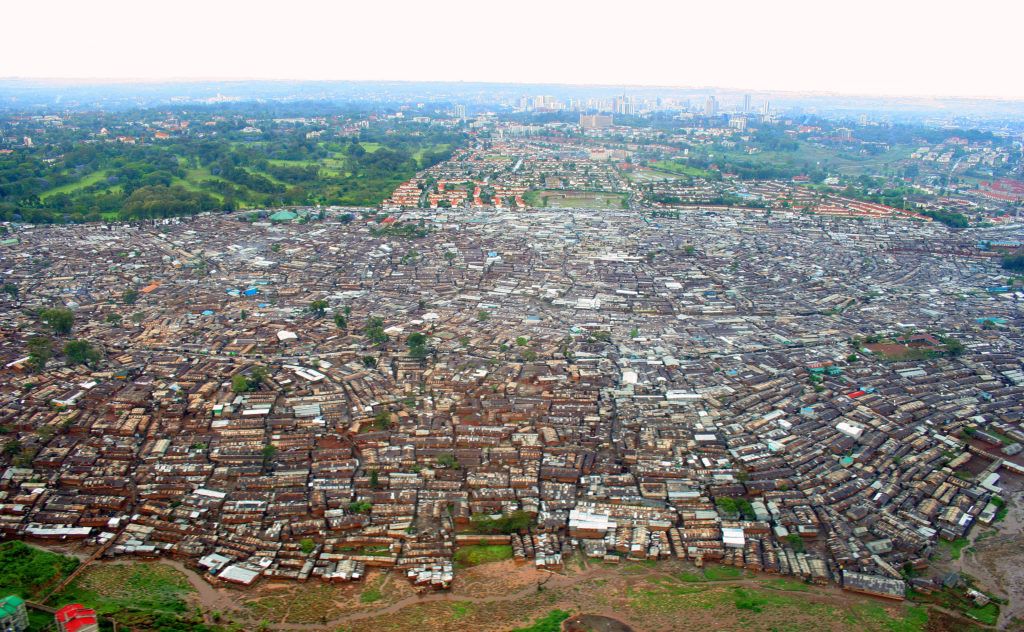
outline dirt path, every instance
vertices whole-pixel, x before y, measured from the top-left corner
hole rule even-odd
[[[196,591],[196,598],[206,610],[225,612],[237,612],[242,610],[230,593],[230,589],[223,589],[215,587],[208,583],[196,572],[176,560],[161,558],[158,563],[169,565],[185,575],[189,582]]]
[[[1024,619],[1024,534],[1024,491],[1018,489],[1005,495],[1008,501],[1008,511],[1005,519],[995,525],[997,533],[982,538],[982,533],[990,533],[992,529],[979,525],[973,529],[969,537],[970,545],[964,548],[960,558],[952,562],[952,568],[974,577],[982,589],[1007,599],[1008,603],[1000,608],[999,629],[1006,629],[1014,618]]]
[[[346,612],[329,621],[310,623],[288,623],[280,620],[272,625],[273,629],[319,631],[334,630],[348,623],[364,621],[396,614],[406,608],[434,602],[466,602],[476,605],[496,604],[524,600],[544,589],[571,589],[578,584],[595,580],[605,580],[622,576],[626,571],[621,567],[592,564],[562,573],[518,567],[511,561],[487,565],[486,572],[461,585],[457,582],[453,590],[444,592],[431,592],[409,595],[389,604]],[[244,601],[260,596],[260,591],[245,591],[228,587],[220,588],[205,581],[201,575],[178,560],[162,558],[151,562],[168,565],[183,574],[196,592],[189,598],[208,613],[219,612],[251,622],[253,615],[244,605]],[[847,606],[873,599],[866,596],[850,594],[833,585],[816,587],[816,597]],[[760,575],[754,577],[705,582],[708,586],[764,588],[764,580],[774,576]],[[518,572],[517,585],[504,590],[499,586],[493,594],[481,594],[477,592],[482,586],[495,588],[492,578],[496,576],[508,576]],[[599,607],[585,610],[586,612],[616,618],[637,629],[636,624],[623,617],[624,613],[611,611]],[[651,568],[645,574],[670,576],[671,572]],[[96,563],[128,564],[140,561],[122,559],[114,561],[101,561]],[[399,581],[401,576],[385,575],[385,581]],[[280,619],[286,619],[288,612],[280,612]],[[879,603],[890,605],[890,601],[879,599]]]
[[[286,630],[325,630],[334,629],[344,624],[394,614],[408,607],[431,602],[468,602],[476,605],[518,601],[538,592],[540,585],[545,589],[570,588],[576,584],[590,580],[610,578],[622,574],[621,568],[590,565],[587,569],[569,574],[540,571],[546,579],[514,591],[485,597],[463,594],[457,591],[419,594],[407,597],[381,608],[345,614],[325,623],[296,624],[280,623],[275,624],[275,629]],[[862,595],[852,595],[835,586],[819,586],[821,596],[841,604],[861,603],[874,598]],[[705,582],[710,586],[741,587],[754,589],[763,587],[764,575],[755,578]],[[623,614],[612,611],[594,611],[593,613],[621,620],[628,624],[628,619],[623,619]],[[878,599],[879,603],[891,605],[891,600]]]

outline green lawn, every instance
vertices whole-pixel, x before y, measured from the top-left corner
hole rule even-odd
[[[419,164],[422,160],[424,155],[427,151],[437,152],[446,150],[450,148],[450,144],[439,144],[428,147],[422,147],[413,153],[413,157]]]
[[[465,617],[473,611],[475,605],[471,602],[465,601],[457,601],[450,604],[452,611],[452,617],[457,620]]]
[[[675,173],[670,173],[666,171],[656,171],[652,169],[638,169],[627,173],[627,178],[633,182],[644,183],[667,181],[672,181],[681,179],[682,175]]]
[[[489,545],[479,544],[460,547],[456,552],[454,558],[456,566],[462,568],[487,563],[506,560],[512,558],[513,554],[511,545]]]
[[[710,581],[720,581],[740,578],[743,574],[743,570],[732,566],[717,566],[709,566],[704,569],[704,576]]]
[[[969,541],[965,538],[958,538],[952,541],[940,540],[940,546],[949,551],[952,560],[957,560],[960,558],[962,550],[969,545]]]
[[[676,578],[684,582],[725,581],[739,579],[744,576],[744,570],[730,566],[712,565],[696,572],[682,572],[677,574]]]
[[[45,200],[50,197],[60,194],[69,194],[79,190],[98,183],[107,177],[109,170],[100,170],[87,175],[74,182],[69,183],[49,190],[40,195],[40,199]]]
[[[570,613],[562,610],[553,610],[544,617],[535,620],[531,625],[521,628],[516,628],[511,632],[557,632],[561,630],[562,626],[562,622],[569,618]]]
[[[762,585],[766,588],[776,590],[798,592],[804,592],[809,590],[809,587],[806,583],[779,578],[777,579],[772,579],[762,582]]]
[[[886,609],[879,605],[870,603],[864,603],[854,606],[845,619],[850,625],[858,625],[867,630],[882,630],[890,632],[919,632],[926,629],[928,621],[928,613],[926,608],[917,606],[907,607],[899,618],[892,617]]]
[[[314,160],[295,160],[275,159],[271,159],[266,162],[275,166],[298,167],[320,166],[321,162]]]
[[[678,161],[660,161],[652,164],[652,167],[676,174],[694,177],[700,177],[705,178],[711,175],[709,171],[688,165],[687,163]]]

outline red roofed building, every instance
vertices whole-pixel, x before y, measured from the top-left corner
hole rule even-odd
[[[69,604],[56,611],[55,618],[58,628],[62,632],[99,632],[98,621],[95,610],[87,608],[80,604]]]

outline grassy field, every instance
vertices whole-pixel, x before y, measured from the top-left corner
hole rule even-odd
[[[951,541],[943,539],[939,541],[941,548],[949,552],[950,559],[954,560],[958,560],[962,554],[962,550],[969,545],[969,541],[965,538],[961,537]]]
[[[627,173],[627,178],[634,182],[641,183],[645,183],[680,180],[683,176],[681,174],[671,173],[664,171],[658,171],[651,169],[638,169]]]
[[[513,554],[511,545],[486,545],[480,544],[461,547],[456,551],[454,558],[455,563],[458,568],[463,568],[475,565],[511,559]]]
[[[716,158],[748,163],[770,165],[802,165],[807,163],[813,166],[818,165],[827,170],[850,176],[869,175],[880,175],[891,169],[898,163],[909,158],[915,148],[903,146],[897,146],[883,153],[875,155],[855,155],[836,149],[801,142],[798,150],[791,152],[765,151],[749,155],[745,151],[725,150],[718,148],[710,149],[702,157],[712,160]]]
[[[100,170],[84,176],[78,180],[58,187],[53,188],[40,195],[40,199],[45,200],[53,196],[61,194],[69,194],[98,183],[105,179],[109,172],[106,170]]]
[[[417,162],[421,162],[423,158],[427,151],[441,151],[449,149],[451,145],[445,144],[438,144],[428,148],[424,146],[413,153],[413,157]]]
[[[183,574],[167,565],[156,563],[130,563],[126,564],[105,564],[89,566],[63,593],[54,599],[54,603],[80,603],[93,608],[102,614],[115,614],[123,610],[137,610],[182,613],[188,608],[185,599],[194,590]]]
[[[561,625],[563,621],[569,618],[570,613],[562,610],[553,610],[546,615],[534,621],[534,623],[526,627],[516,628],[511,632],[557,632],[561,629]]]
[[[531,199],[536,201],[533,205],[545,208],[583,208],[606,209],[620,209],[625,207],[627,195],[623,193],[576,191],[572,190],[544,190],[538,192],[526,200],[529,204]]]
[[[652,164],[652,166],[660,170],[676,174],[694,177],[700,177],[705,178],[710,176],[710,172],[700,168],[692,166],[680,161],[660,161]]]

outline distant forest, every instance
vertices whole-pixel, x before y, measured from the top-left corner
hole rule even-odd
[[[368,127],[355,125],[364,119],[360,113],[347,112],[330,114],[287,109],[278,105],[264,110],[200,108],[178,112],[147,110],[117,113],[75,115],[63,125],[41,128],[32,138],[32,145],[0,154],[0,219],[47,223],[168,217],[208,211],[309,204],[374,205],[386,198],[397,185],[418,171],[447,159],[468,138],[462,129],[400,120],[381,120]],[[171,120],[171,131],[162,132]]]

